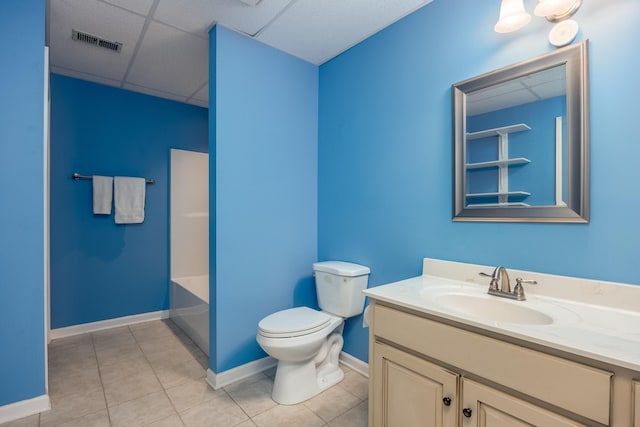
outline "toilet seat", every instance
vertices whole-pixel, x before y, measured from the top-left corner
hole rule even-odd
[[[289,338],[302,336],[312,334],[327,327],[336,317],[324,312],[305,307],[299,307],[280,311],[272,314],[259,321],[258,330],[259,335],[270,338]]]

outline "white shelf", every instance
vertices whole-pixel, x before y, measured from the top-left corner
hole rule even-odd
[[[532,161],[526,158],[520,157],[521,158],[516,158],[505,160],[499,160],[483,162],[473,163],[467,163],[466,166],[467,169],[475,169],[493,167],[499,167],[509,165],[513,165],[530,163]]]
[[[529,126],[523,123],[518,124],[496,128],[481,131],[473,132],[468,132],[466,136],[467,141],[472,140],[479,139],[491,136],[499,136],[507,134],[529,130],[532,130]]]
[[[476,193],[472,193],[466,194],[466,197],[476,198],[477,197],[488,197],[511,196],[529,196],[532,194],[531,193],[523,191],[511,191],[507,192],[498,192]]]
[[[490,203],[476,204],[472,204],[466,205],[469,207],[486,207],[507,206],[515,206],[530,207],[531,205],[521,202],[509,202],[505,203]]]

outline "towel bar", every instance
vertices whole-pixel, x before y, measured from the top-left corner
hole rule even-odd
[[[92,176],[88,176],[77,174],[79,173],[73,173],[72,175],[72,179],[77,180],[92,180],[93,177]],[[153,179],[146,179],[146,184],[152,185],[155,184],[155,180]]]

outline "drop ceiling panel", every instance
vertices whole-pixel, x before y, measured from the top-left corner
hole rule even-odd
[[[163,98],[183,102],[185,102],[185,96],[180,96],[162,91],[152,89],[128,83],[127,83],[122,87],[125,89],[145,94]]]
[[[205,85],[192,96],[193,99],[201,101],[208,102],[209,94],[209,85],[208,83]]]
[[[95,83],[112,86],[119,87],[121,81],[109,79],[98,76],[88,74],[78,71],[55,66],[50,66],[50,72],[82,80],[87,80]]]
[[[189,97],[203,85],[208,79],[208,40],[156,22],[151,22],[142,41],[138,53],[127,78],[127,82],[137,85],[174,94],[180,96]]]
[[[213,23],[217,22],[227,27],[252,35],[273,19],[289,4],[291,0],[265,0],[254,6],[250,6],[238,0],[160,0],[154,15],[154,19],[187,31],[206,36]]]
[[[50,61],[52,66],[57,66],[113,80],[120,80],[124,76],[145,21],[143,17],[131,13],[96,0],[50,0],[49,30]],[[72,28],[124,44],[119,53],[102,48],[72,40]]]
[[[143,15],[147,15],[152,7],[154,0],[103,0],[106,2],[126,9]]]
[[[315,64],[321,64],[332,58],[406,15],[430,2],[432,0],[321,0],[297,0],[276,20],[257,35],[257,39]]]

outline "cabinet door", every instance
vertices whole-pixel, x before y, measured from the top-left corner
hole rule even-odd
[[[373,427],[455,427],[458,414],[458,401],[457,397],[458,375],[437,365],[390,346],[376,342],[374,346],[373,401]]]
[[[533,426],[550,427],[584,426],[584,425],[522,400],[515,398],[497,390],[470,380],[463,377],[462,382],[462,427],[476,426],[481,427],[529,427]]]
[[[640,381],[633,381],[632,385],[633,389],[633,415],[634,427],[640,427]]]

